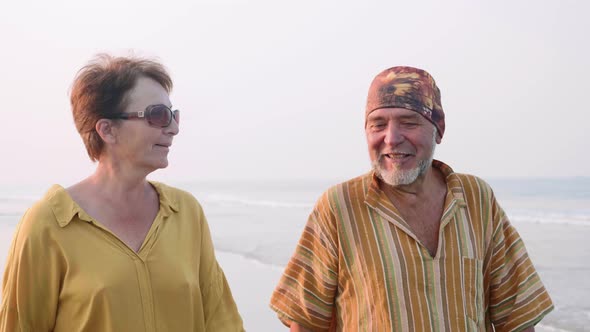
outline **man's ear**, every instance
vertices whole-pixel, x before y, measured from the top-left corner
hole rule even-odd
[[[434,129],[435,132],[434,134],[435,136],[435,140],[437,144],[440,144],[442,140],[442,138],[440,134],[438,129],[435,126]]]
[[[116,143],[117,139],[117,129],[112,120],[108,119],[101,119],[96,122],[95,129],[96,131],[105,143]]]

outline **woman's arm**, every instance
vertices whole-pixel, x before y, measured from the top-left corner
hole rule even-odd
[[[52,331],[55,324],[60,287],[60,275],[59,271],[61,263],[57,254],[53,237],[52,226],[59,227],[51,224],[54,220],[47,222],[46,218],[53,218],[53,214],[48,215],[43,207],[36,206],[27,211],[19,223],[11,245],[4,275],[2,289],[3,298],[0,307],[0,332],[25,331]]]
[[[205,322],[206,331],[216,331],[239,332],[244,331],[243,323],[230,289],[224,274],[216,259],[209,229],[205,216],[201,209],[200,213],[201,227],[201,245],[199,275],[199,282],[201,285],[201,292]]]

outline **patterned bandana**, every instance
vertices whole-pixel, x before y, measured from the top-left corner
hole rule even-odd
[[[417,68],[402,66],[398,66],[384,70],[375,77],[369,89],[365,116],[365,120],[372,111],[382,108],[404,108],[417,112],[433,123],[437,130],[441,139],[445,129],[444,113],[441,104],[440,91],[431,75],[425,71]]]

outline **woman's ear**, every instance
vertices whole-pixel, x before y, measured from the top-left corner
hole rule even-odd
[[[116,143],[117,139],[117,131],[115,126],[112,120],[108,119],[101,119],[96,122],[95,129],[96,131],[105,143]]]

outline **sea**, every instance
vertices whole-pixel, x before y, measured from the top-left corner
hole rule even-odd
[[[495,178],[485,179],[492,187],[499,202],[523,237],[533,261],[555,304],[555,310],[541,322],[542,331],[590,331],[590,239],[585,238],[590,235],[590,177],[572,177],[559,179],[525,178]],[[317,180],[258,181],[171,181],[167,183],[192,193],[202,205],[209,223],[216,250],[236,254],[266,265],[283,268],[287,263],[316,200],[325,190],[338,181]],[[15,227],[26,208],[43,195],[50,185],[0,185],[0,239],[10,239]],[[9,243],[5,240],[0,247],[3,262],[7,254]]]

